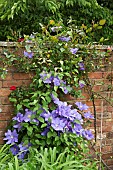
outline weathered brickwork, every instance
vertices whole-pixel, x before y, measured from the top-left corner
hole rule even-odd
[[[111,72],[108,68],[103,70],[89,73],[90,80],[94,83],[93,89],[94,91],[99,94],[95,100],[96,114],[97,116],[96,123],[97,137],[96,135],[97,140],[95,148],[96,152],[100,150],[100,141],[101,139],[102,149],[101,147],[102,153],[102,158],[106,163],[106,164],[112,168],[113,168],[113,107],[104,99],[106,98],[108,99],[113,98],[113,93],[109,90],[109,86],[107,85],[113,85],[113,80],[112,83],[110,77],[113,77],[113,69]],[[1,110],[0,117],[0,144],[3,144],[3,139],[4,133],[10,120],[13,115],[13,107],[11,103],[9,101],[8,96],[11,92],[10,87],[13,86],[19,87],[22,85],[29,85],[32,79],[33,75],[31,72],[30,74],[24,73],[17,73],[16,70],[10,71],[9,70],[7,77],[3,81],[0,77],[0,107],[2,111]],[[90,106],[91,113],[94,113],[93,105],[91,99],[90,101],[90,96],[86,90],[83,91],[84,98],[78,100],[85,102],[88,106]],[[72,100],[74,102],[75,98],[74,100],[70,95],[66,99],[70,101]],[[94,129],[94,122],[93,121],[90,128]],[[112,61],[113,56],[112,54],[111,59]],[[103,81],[104,85],[101,85]],[[113,101],[112,104],[113,106]],[[102,125],[102,130],[101,128]]]

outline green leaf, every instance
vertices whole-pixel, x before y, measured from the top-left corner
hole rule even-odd
[[[80,121],[76,119],[77,120],[74,120],[75,123],[80,124]]]
[[[99,25],[103,25],[107,22],[105,21],[107,20],[103,19],[99,21]]]
[[[39,117],[38,120],[43,123],[45,122],[43,118],[41,117]]]
[[[12,102],[16,103],[17,101],[17,99],[15,98],[10,98],[12,97],[9,98],[10,102]]]
[[[49,131],[47,134],[47,137],[50,138],[53,136],[53,132]]]
[[[17,105],[17,110],[19,111],[22,107],[22,105],[18,104]]]
[[[103,37],[98,41],[103,42],[104,41],[104,37]]]
[[[51,97],[47,96],[46,95],[46,99],[48,102],[49,104],[51,101]]]
[[[98,26],[97,29],[102,29],[102,26]]]
[[[54,86],[54,90],[57,91],[58,90],[58,86]]]
[[[47,124],[45,123],[41,125],[41,128],[43,128],[47,126]]]
[[[29,102],[29,99],[24,99],[23,102]]]

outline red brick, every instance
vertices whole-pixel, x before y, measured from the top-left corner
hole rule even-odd
[[[13,78],[17,80],[25,80],[32,79],[33,78],[33,74],[31,73],[27,74],[29,73],[13,73]]]
[[[15,80],[11,81],[3,81],[3,87],[9,87],[10,88],[12,86],[16,86],[17,87],[22,85],[22,83],[23,85],[22,80],[17,81]]]
[[[0,137],[0,145],[2,145],[6,142],[4,142],[3,137]]]
[[[0,133],[0,137],[3,137],[4,136],[5,130],[1,130]]]
[[[104,112],[103,115],[103,119],[111,119],[111,113],[109,112]],[[100,119],[101,119],[101,113],[98,113],[98,112],[96,109],[97,113],[99,114],[97,114],[97,118]],[[101,111],[101,107],[100,110],[98,108],[99,112]]]
[[[2,81],[0,81],[0,88],[2,88]]]
[[[107,159],[106,160],[112,158],[113,158],[113,153],[107,153],[102,155],[102,159],[105,159],[103,160]]]
[[[11,114],[5,113],[0,113],[0,121],[4,120],[2,121],[7,120],[11,120],[12,116]]]
[[[111,139],[107,139],[105,142],[107,146],[108,145],[112,144],[112,140]]]
[[[97,99],[94,100],[95,106],[100,106],[101,104],[101,100]],[[89,106],[93,106],[93,105],[92,101],[87,101],[86,99],[85,103]]]
[[[8,87],[11,88],[9,87],[14,86],[18,87],[23,85],[26,86],[28,85],[33,81],[29,80],[14,80],[12,81],[3,81],[3,87]]]
[[[4,96],[2,97],[7,96],[11,93],[11,90],[8,88],[2,88],[0,91],[0,97]]]
[[[1,97],[0,100],[2,105],[11,105],[11,104],[8,97],[7,96],[5,97]]]
[[[89,78],[96,79],[101,79],[102,77],[102,72],[92,72],[88,74]]]
[[[113,130],[113,126],[111,126],[110,124],[107,126],[103,126],[102,128],[102,132],[109,132]],[[101,130],[101,128],[99,128],[99,133]],[[104,124],[104,123],[103,122],[103,124]]]
[[[107,162],[108,167],[109,165],[113,165],[113,159],[108,159]]]
[[[112,152],[112,147],[110,146],[105,146],[101,148],[102,154],[109,153],[107,152]],[[98,148],[98,151],[100,151],[100,148]]]
[[[12,105],[2,105],[4,106],[0,106],[0,108],[1,108],[3,113],[12,113],[13,111],[14,110]]]
[[[100,92],[101,88],[101,85],[96,85],[94,86],[93,87],[93,91],[96,92]]]
[[[8,73],[5,78],[5,80],[12,80],[12,73]],[[0,80],[3,80],[1,77]]]
[[[113,132],[110,132],[106,133],[107,140],[108,139],[113,139]]]
[[[0,121],[0,129],[5,129],[7,127],[8,123],[7,121]]]

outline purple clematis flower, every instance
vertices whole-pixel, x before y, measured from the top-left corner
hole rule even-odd
[[[82,126],[79,124],[75,123],[74,126],[74,128],[72,128],[72,132],[77,134],[78,136],[81,135],[83,130],[84,130]]]
[[[55,104],[60,105],[63,103],[56,97],[52,94],[51,95],[52,99]]]
[[[94,119],[94,118],[93,114],[92,116],[89,110],[88,112],[84,113],[84,117],[88,119]]]
[[[80,88],[83,88],[85,86],[85,82],[81,80],[80,79],[79,84]]]
[[[50,127],[48,125],[48,128],[47,126],[41,134],[43,136],[47,136],[47,134],[49,131]]]
[[[80,102],[76,102],[75,104],[76,104],[79,109],[79,110],[84,111],[82,110],[87,110],[89,107],[87,105]]]
[[[13,155],[17,155],[19,152],[19,148],[15,143],[10,149]]]
[[[47,75],[48,74],[44,71],[40,74],[40,78],[43,80]]]
[[[35,122],[38,127],[39,124],[39,120],[36,118],[35,118],[31,121],[34,122]]]
[[[50,75],[52,74],[50,73],[47,74],[44,70],[40,75],[40,76],[44,83],[49,84],[51,84],[53,80],[54,77]]]
[[[14,131],[8,130],[5,134],[6,138],[5,136],[4,140],[9,140],[5,143],[8,144],[12,144],[16,142],[18,142],[18,135],[15,129]]]
[[[60,35],[59,40],[67,42],[71,40],[71,38],[69,37],[61,36]]]
[[[24,51],[24,56],[29,57],[27,58],[32,58],[33,56],[33,52],[30,52]]]
[[[78,48],[70,48],[70,52],[73,54],[76,54],[78,50]]]
[[[82,136],[86,138],[88,140],[90,140],[94,138],[94,136],[90,130],[85,130],[82,132]]]
[[[32,114],[36,114],[34,112],[27,109],[25,109],[25,114],[23,120],[26,122],[30,122],[31,120],[31,118]]]
[[[78,113],[76,109],[72,109],[74,110],[71,110],[70,120],[74,121],[75,119],[75,121],[78,120],[82,125],[83,121],[81,114]]]
[[[61,88],[65,95],[66,94],[68,93],[68,89],[64,86],[59,87]]]
[[[55,86],[60,86],[61,83],[59,78],[57,77],[53,78],[54,87]]]
[[[19,145],[19,151],[18,158],[20,159],[24,159],[24,158],[26,154],[29,150],[29,148],[31,145],[31,143],[27,144],[29,145],[24,145],[23,142],[20,144]]]
[[[18,122],[22,122],[24,118],[24,115],[19,112],[20,113],[16,113],[18,114],[12,119],[15,120]]]
[[[83,62],[79,62],[78,65],[79,65],[79,69],[82,71],[86,70],[85,69],[84,64]]]
[[[63,131],[65,126],[65,124],[62,119],[61,120],[58,116],[57,118],[52,119],[51,126],[52,126],[54,130],[59,131]]]
[[[18,133],[20,131],[22,127],[21,124],[22,123],[18,123],[13,126],[13,127],[18,130]]]

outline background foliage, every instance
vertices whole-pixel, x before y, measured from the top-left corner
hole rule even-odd
[[[104,37],[109,39],[108,43],[112,44],[113,40],[112,33],[113,35],[113,13],[112,11],[113,9],[111,5],[111,1],[110,0],[106,2],[103,0],[97,2],[96,0],[43,0],[33,0],[35,1],[27,0],[11,0],[13,1],[5,0],[0,0],[1,3],[0,8],[0,16],[1,20],[0,29],[0,34],[1,40],[4,40],[8,38],[13,40],[17,40],[17,37],[23,36],[23,34],[31,34],[33,31],[36,32],[40,30],[39,23],[42,23],[47,24],[48,20],[53,19],[57,21],[62,19],[65,25],[66,25],[67,22],[70,16],[71,16],[74,21],[75,19],[75,25],[79,26],[83,24],[90,25],[100,20],[101,19],[105,19],[106,23],[103,30],[98,30],[90,41],[99,41],[97,40],[101,38],[99,37]]]

